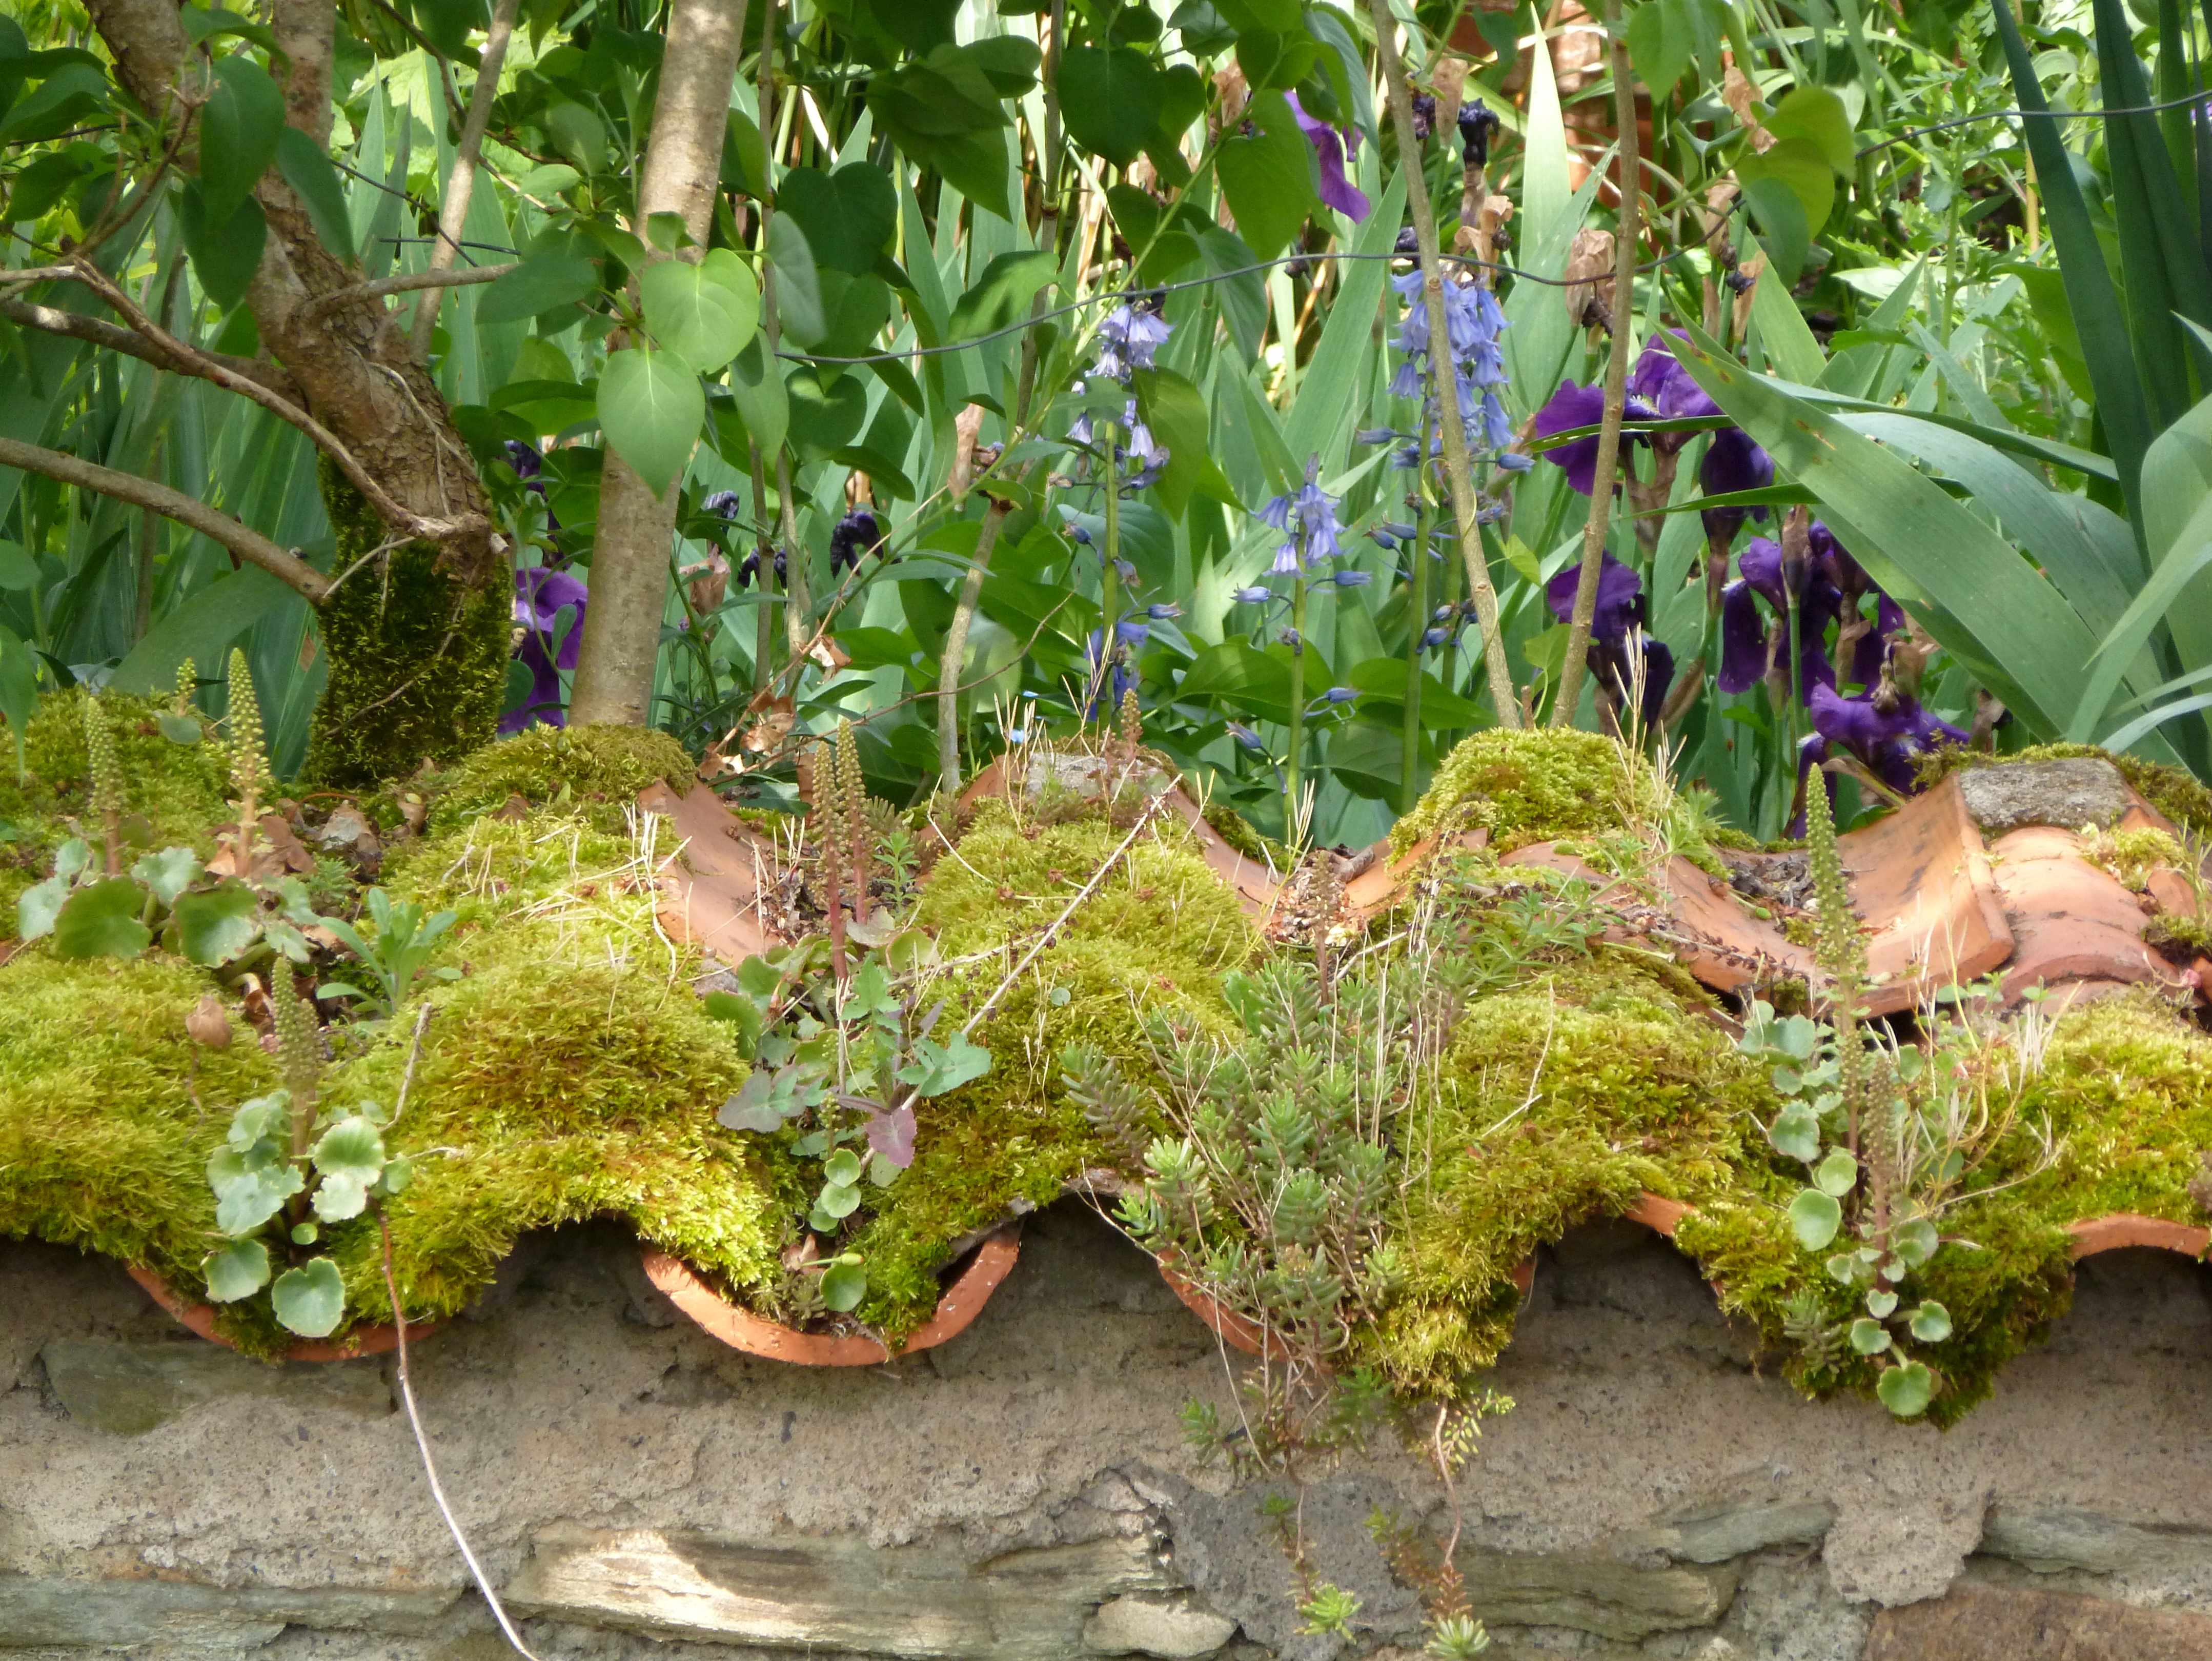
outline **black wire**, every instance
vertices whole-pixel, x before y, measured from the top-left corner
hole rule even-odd
[[[1923,136],[1988,120],[2044,119],[2056,120],[2100,119],[2119,116],[2160,113],[2175,108],[2198,107],[2212,101],[2212,92],[2199,92],[2179,99],[2140,106],[2072,111],[2047,109],[2036,111],[2006,109],[1960,117],[1916,128],[1864,147],[1855,152],[1855,157],[1863,157]]]

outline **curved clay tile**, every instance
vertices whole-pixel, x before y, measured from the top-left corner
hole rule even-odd
[[[657,782],[639,794],[640,807],[670,818],[683,846],[665,862],[659,873],[669,891],[657,915],[670,934],[697,945],[719,961],[732,965],[779,944],[767,922],[763,895],[773,862],[767,843],[728,809],[710,787],[701,783],[680,797],[665,783]]]

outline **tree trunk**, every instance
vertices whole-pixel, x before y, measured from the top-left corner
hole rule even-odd
[[[588,618],[571,694],[570,717],[576,723],[648,724],[682,477],[659,499],[611,448],[603,468],[598,532],[591,568]],[[696,260],[708,240],[732,89],[741,58],[745,0],[675,0],[671,13],[639,197],[637,233],[645,239],[652,215],[678,214],[694,245],[674,257]]]
[[[351,788],[410,771],[424,758],[445,758],[491,734],[503,702],[507,627],[512,604],[510,567],[475,465],[427,370],[411,356],[404,331],[380,298],[356,294],[334,305],[318,303],[359,283],[359,273],[322,244],[299,199],[273,168],[254,191],[270,230],[264,253],[246,298],[264,348],[289,374],[295,398],[403,510],[459,527],[438,544],[400,540],[325,459],[324,496],[340,551],[338,572],[375,549],[374,563],[346,581],[320,614],[330,682],[313,721],[308,773],[317,782]],[[173,0],[88,0],[91,15],[133,97],[162,119],[175,119],[177,78],[190,63],[190,46]],[[274,19],[290,61],[283,80],[289,124],[321,143],[330,131],[329,58],[335,10],[328,0],[279,0]],[[191,166],[197,144],[187,139],[179,160]]]

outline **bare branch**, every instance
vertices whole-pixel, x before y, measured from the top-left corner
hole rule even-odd
[[[0,287],[27,286],[43,282],[73,279],[76,276],[75,269],[68,265],[26,268],[0,272]]]
[[[295,553],[285,550],[240,521],[191,496],[137,475],[116,471],[51,449],[0,437],[0,465],[34,473],[155,511],[201,532],[242,560],[256,565],[287,583],[313,603],[319,603],[330,587],[329,580]]]
[[[359,300],[380,298],[416,290],[487,283],[519,269],[520,261],[459,269],[442,269],[402,274],[349,286],[316,298],[304,310],[309,319]]]
[[[429,265],[432,272],[450,269],[459,247],[480,158],[480,153],[517,13],[519,0],[496,0],[454,160],[448,176]],[[433,287],[417,304],[410,329],[412,348],[417,358],[427,358],[442,301],[442,289]]]
[[[0,295],[0,315],[21,326],[75,339],[145,362],[164,370],[196,374],[193,367],[182,364],[129,328],[92,317]],[[232,374],[256,382],[281,396],[296,400],[298,391],[290,376],[278,366],[226,354],[209,353],[206,357]]]

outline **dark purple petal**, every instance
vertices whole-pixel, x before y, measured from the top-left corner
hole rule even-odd
[[[1601,385],[1583,386],[1564,380],[1559,389],[1534,418],[1534,434],[1539,441],[1576,429],[1600,424],[1604,413],[1604,393]],[[1600,437],[1595,434],[1545,452],[1544,458],[1564,469],[1571,486],[1578,493],[1588,496],[1592,491]],[[1623,411],[1626,420],[1650,419],[1656,412],[1648,401],[1631,396]],[[1647,435],[1624,432],[1622,446],[1648,441]]]
[[[1357,222],[1364,220],[1371,210],[1367,197],[1348,180],[1345,169],[1347,155],[1357,149],[1357,130],[1352,130],[1347,141],[1336,129],[1305,113],[1294,93],[1285,94],[1296,119],[1315,151],[1320,174],[1320,196],[1323,204]]]
[[[533,646],[542,655],[566,626],[566,638],[560,638],[553,666],[565,671],[576,667],[588,598],[586,584],[568,573],[538,567],[516,570],[514,618],[528,630],[520,654],[527,662]],[[561,617],[565,611],[573,614],[565,626]]]
[[[1723,590],[1721,618],[1722,659],[1717,681],[1720,691],[1732,694],[1747,691],[1763,678],[1766,667],[1768,648],[1767,624],[1760,612],[1753,589],[1747,581],[1741,580],[1729,583]]]
[[[1787,599],[1782,575],[1782,550],[1778,543],[1768,538],[1755,538],[1747,544],[1738,557],[1738,568],[1743,581],[1779,613],[1786,608]]]
[[[1625,638],[1630,627],[1639,621],[1643,613],[1641,580],[1638,574],[1606,551],[1601,557],[1590,633],[1594,641],[1617,642]],[[1563,623],[1571,618],[1581,569],[1577,562],[1562,569],[1547,585],[1547,599],[1556,618]]]

